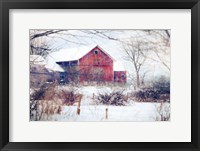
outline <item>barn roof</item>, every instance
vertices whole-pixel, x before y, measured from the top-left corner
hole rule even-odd
[[[42,56],[38,55],[30,55],[30,64],[33,65],[38,65],[43,66],[49,70],[50,72],[52,71],[63,72],[65,71],[61,68],[63,67],[61,67],[57,64],[55,63],[57,62],[52,62],[52,61],[50,62],[45,60]]]
[[[30,62],[31,64],[40,65],[46,65],[46,61],[45,60],[42,56],[38,55],[30,55]]]
[[[88,53],[93,49],[96,47],[97,47],[101,50],[106,54],[114,61],[115,59],[108,54],[107,52],[97,45],[98,46],[85,46],[73,48],[66,49],[62,49],[58,51],[51,53],[51,55],[55,60],[56,62],[60,62],[71,61],[78,60]]]
[[[60,72],[64,72],[64,70],[61,66],[56,63],[49,64],[49,63],[45,66],[48,70],[49,68],[49,71],[55,71]]]

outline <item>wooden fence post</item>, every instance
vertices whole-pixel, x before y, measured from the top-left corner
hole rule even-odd
[[[108,119],[108,108],[105,109],[106,113],[105,118]]]
[[[93,95],[92,99],[94,100],[95,96],[94,92]]]
[[[77,108],[77,115],[80,115],[80,108]]]
[[[77,115],[80,115],[80,109],[82,96],[81,94],[78,101],[77,111]]]

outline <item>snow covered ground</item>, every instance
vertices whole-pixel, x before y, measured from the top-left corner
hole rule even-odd
[[[81,102],[80,111],[80,115],[77,115],[77,108],[76,104],[73,106],[64,106],[63,105],[61,114],[52,115],[52,116],[43,115],[42,119],[40,120],[55,121],[65,121],[69,122],[78,121],[91,122],[91,121],[95,122],[102,121],[110,121],[121,122],[119,121],[131,122],[144,121],[142,122],[153,121],[161,121],[161,118],[166,117],[170,117],[170,103],[154,103],[140,102],[136,102],[133,100],[128,99],[126,106],[97,105],[92,97],[100,93],[110,92],[114,90],[124,90],[124,88],[123,87],[119,87],[93,86],[82,86],[80,87],[76,87],[76,92],[83,94],[84,94]],[[72,89],[68,86],[60,86],[62,87],[58,87],[58,89]],[[127,93],[130,89],[126,89],[123,93]],[[106,107],[108,110],[107,115],[107,119],[106,116]]]
[[[62,111],[61,115],[55,115],[48,120],[63,121],[69,121],[67,122],[74,121],[101,121],[110,121],[121,122],[119,121],[131,122],[144,121],[142,122],[151,121],[160,121],[161,119],[159,112],[157,110],[159,104],[151,103],[134,103],[134,105],[128,106],[93,106],[81,106],[81,110],[80,115],[76,115],[77,107],[73,106],[65,106]],[[108,108],[108,117],[106,120],[106,108]],[[165,104],[166,107],[170,104]]]

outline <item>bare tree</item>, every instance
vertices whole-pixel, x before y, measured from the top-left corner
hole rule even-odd
[[[146,76],[149,71],[144,71],[146,72],[141,73],[141,85],[145,85],[145,78]]]
[[[54,35],[58,33],[65,31],[63,30],[30,30],[30,54],[35,54],[43,56],[45,56],[49,53],[48,52],[52,50],[51,46],[53,42],[52,43],[52,39],[50,40],[47,38],[51,35]]]
[[[136,77],[136,81],[137,87],[140,87],[141,82],[140,78],[140,74],[141,68],[143,65],[146,59],[145,55],[144,54],[146,53],[147,49],[145,47],[146,42],[145,42],[140,39],[134,38],[129,39],[131,40],[122,43],[122,48],[124,51],[126,55],[125,59],[129,61],[133,64],[133,66],[135,73]]]
[[[167,30],[144,30],[144,32],[145,32],[151,36],[151,39],[149,41],[149,46],[151,47],[151,51],[154,53],[157,58],[158,59],[152,58],[148,58],[150,59],[158,62],[159,61],[169,72],[170,70],[170,62],[169,58],[170,52],[171,34],[170,30],[166,29]]]
[[[48,54],[53,50],[55,50],[55,51],[60,48],[54,48],[53,45],[57,42],[55,41],[59,39],[69,44],[81,45],[85,45],[88,44],[87,40],[85,40],[86,38],[95,39],[95,38],[99,39],[105,39],[118,41],[120,39],[115,38],[114,33],[118,32],[120,31],[112,30],[70,30],[62,29],[56,30],[58,29],[52,30],[54,29],[46,30],[36,30],[32,29],[34,30],[30,30],[30,54],[34,54],[41,55],[45,57]]]
[[[32,40],[39,37],[48,36],[49,35],[58,33],[63,31],[65,30],[34,30],[37,32],[32,33],[31,31],[30,35],[31,33],[30,38],[30,40]]]

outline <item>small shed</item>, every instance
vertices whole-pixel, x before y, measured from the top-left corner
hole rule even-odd
[[[59,80],[60,76],[60,73],[65,71],[57,64],[55,62],[54,64],[50,63],[47,62],[42,56],[38,55],[30,55],[30,81],[31,87],[39,87],[46,82],[51,82],[57,80]]]
[[[127,79],[126,74],[126,72],[123,66],[120,62],[115,62],[114,65],[114,82],[119,83],[126,83]]]

